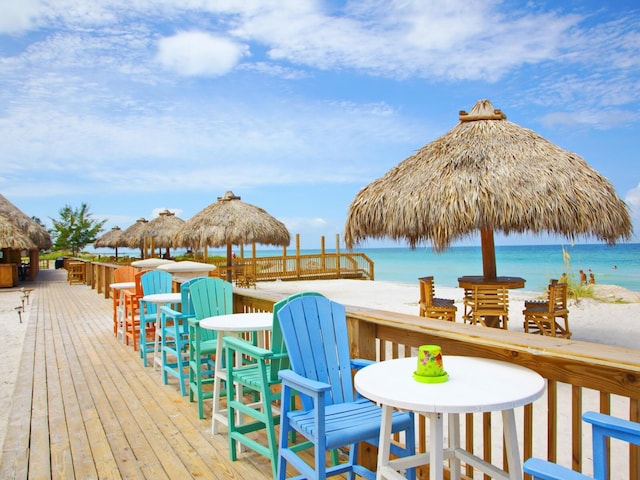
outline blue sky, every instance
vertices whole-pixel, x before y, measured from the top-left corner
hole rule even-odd
[[[477,100],[486,98],[507,114],[509,120],[540,133],[561,147],[576,152],[612,182],[619,196],[631,206],[636,233],[640,228],[640,10],[637,2],[448,0],[323,0],[0,0],[0,192],[25,213],[49,224],[63,206],[88,203],[95,218],[108,219],[105,229],[117,225],[125,229],[141,216],[150,219],[167,207],[186,220],[229,190],[284,222],[293,235],[300,233],[302,248],[317,248],[323,235],[332,249],[336,234],[342,235],[348,206],[360,189],[457,124],[459,110],[470,110]],[[545,242],[545,237],[497,238],[497,244]]]

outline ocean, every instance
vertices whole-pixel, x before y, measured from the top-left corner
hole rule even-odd
[[[594,274],[596,283],[615,285],[640,292],[640,244],[622,244],[611,246],[596,244],[582,244],[578,245],[565,245],[496,246],[496,265],[498,276],[518,276],[526,279],[525,291],[543,291],[551,278],[559,279],[563,272],[575,281],[579,280],[579,270]],[[359,249],[354,251],[365,253],[374,261],[374,269],[375,279],[403,283],[416,283],[418,277],[432,275],[437,285],[458,287],[457,278],[464,275],[482,275],[481,248],[475,247],[452,247],[441,253],[435,253],[432,249],[386,248]],[[566,264],[563,249],[568,254]]]

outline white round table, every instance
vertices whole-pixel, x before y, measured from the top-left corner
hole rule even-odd
[[[199,323],[200,327],[211,330],[217,331],[216,356],[214,379],[213,404],[212,411],[212,433],[217,434],[217,421],[228,426],[228,420],[225,414],[226,410],[220,409],[220,396],[221,380],[227,380],[226,370],[222,368],[222,361],[219,361],[223,354],[223,336],[226,334],[238,334],[246,332],[260,332],[272,329],[273,313],[265,312],[251,312],[249,313],[241,313],[222,315],[204,318]],[[240,398],[241,394],[240,387],[237,385],[236,398]],[[236,363],[242,360],[236,357]]]
[[[480,358],[443,355],[443,368],[449,375],[448,381],[441,383],[422,383],[415,380],[412,375],[417,366],[417,357],[390,360],[372,364],[356,373],[354,381],[356,390],[366,397],[382,405],[383,411],[378,461],[378,479],[388,477],[397,478],[397,470],[429,463],[431,480],[443,479],[443,463],[445,456],[450,459],[451,479],[460,479],[460,459],[497,478],[521,480],[522,472],[515,421],[514,408],[531,403],[543,395],[545,388],[545,382],[542,376],[532,370],[505,362]],[[500,411],[502,415],[509,474],[461,448],[459,444],[459,414],[491,411]],[[421,413],[429,418],[429,438],[430,452],[396,460],[389,460],[391,413],[394,408]],[[443,414],[449,414],[450,435],[449,448],[445,450],[443,443]]]
[[[199,262],[185,261],[177,262],[169,263],[158,266],[157,269],[167,271],[174,274],[174,278],[184,281],[193,278],[204,275],[208,275],[209,272],[216,270],[216,265]]]

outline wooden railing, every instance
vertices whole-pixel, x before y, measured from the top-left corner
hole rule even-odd
[[[547,393],[543,398],[516,411],[522,457],[539,456],[560,463],[579,471],[590,470],[590,430],[583,429],[582,412],[595,410],[640,422],[640,350],[542,336],[429,319],[421,317],[347,305],[351,351],[354,357],[381,360],[415,355],[415,349],[421,344],[439,344],[448,355],[465,355],[503,360],[533,369],[547,379]],[[501,435],[494,434],[500,431],[500,415],[485,414],[469,414],[462,426],[461,436],[468,450],[497,465],[505,465]],[[640,478],[640,447],[615,444],[609,456],[612,465],[622,465],[623,471],[612,471],[611,478]],[[282,297],[277,294],[235,288],[234,311],[271,311],[273,304]],[[94,263],[87,267],[87,283],[108,298],[113,265]],[[419,430],[419,449],[426,451],[426,426],[422,418]],[[472,476],[470,467],[465,474]],[[290,267],[282,265],[281,272]]]
[[[579,471],[591,468],[590,430],[583,431],[582,412],[596,410],[640,422],[640,350],[588,343],[449,322],[378,310],[347,306],[350,345],[353,357],[380,360],[416,355],[414,350],[421,344],[439,344],[448,355],[463,355],[496,359],[528,367],[540,373],[547,381],[547,393],[543,398],[516,411],[522,458],[536,456],[550,459]],[[461,433],[466,449],[497,465],[506,465],[502,443],[499,413],[467,414]],[[640,478],[640,449],[635,446],[626,447],[618,444],[610,453],[611,463],[622,465],[623,471],[613,469],[611,478]],[[236,290],[234,298],[236,311],[271,310],[272,304],[281,297],[271,293]],[[426,452],[426,419],[420,418],[418,448]],[[474,475],[470,466],[465,475]]]

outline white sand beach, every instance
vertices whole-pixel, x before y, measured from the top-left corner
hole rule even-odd
[[[590,299],[581,299],[578,303],[570,300],[570,325],[574,339],[635,348],[640,348],[640,332],[637,325],[640,320],[640,293],[613,286],[595,285],[595,295],[608,299],[608,303]],[[258,290],[288,294],[304,291],[317,291],[336,301],[346,304],[418,315],[419,286],[379,281],[343,280],[319,280],[286,282],[281,281],[258,283]],[[0,446],[4,441],[7,421],[31,307],[38,294],[37,287],[30,295],[28,305],[25,301],[21,324],[15,307],[22,306],[23,293],[18,290],[0,291],[0,320],[3,326],[2,344],[4,348],[0,350],[0,360],[3,366],[0,370]],[[512,290],[510,310],[514,313],[508,328],[522,331],[521,313],[525,299],[543,297],[541,293]],[[436,296],[456,299],[460,310],[463,289],[436,287]]]

